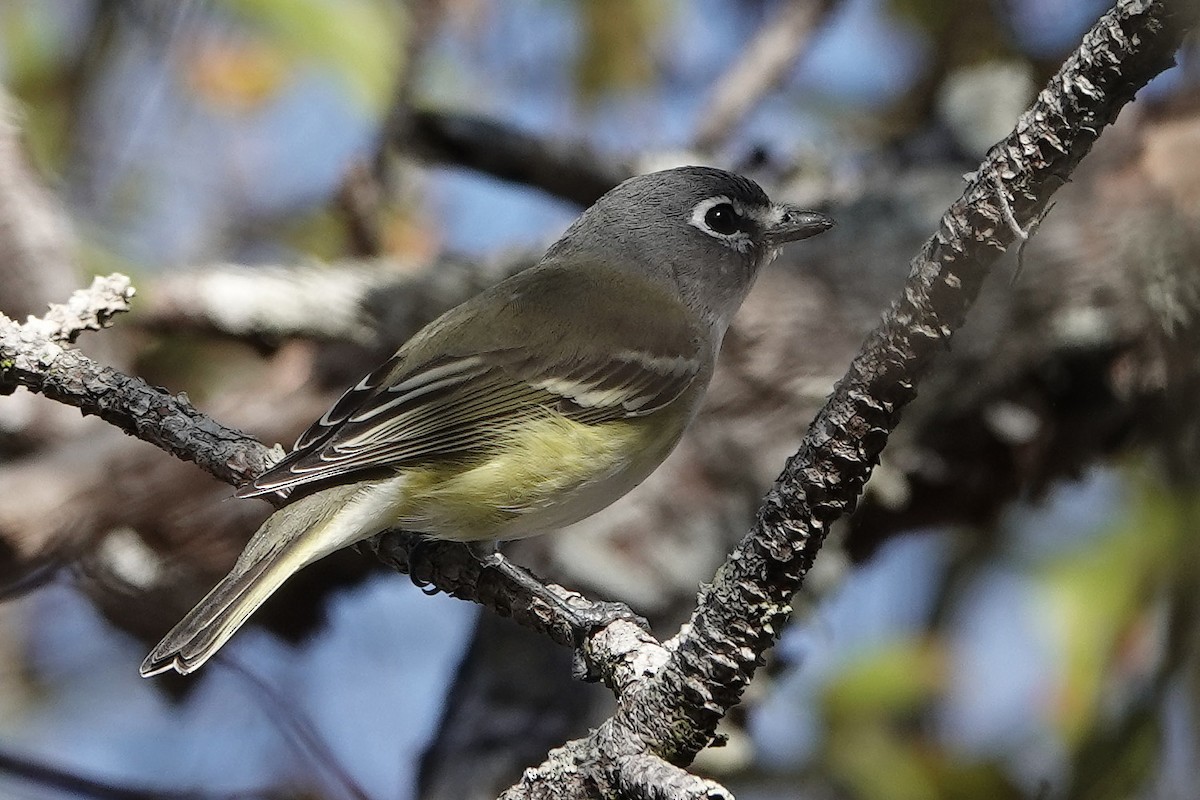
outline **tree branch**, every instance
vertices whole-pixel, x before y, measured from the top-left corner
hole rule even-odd
[[[193,330],[218,333],[236,338],[280,340],[295,337],[363,343],[374,341],[375,331],[364,313],[364,299],[372,290],[396,278],[366,260],[326,266],[306,266],[214,264],[162,277],[149,291],[148,306],[139,310],[137,321],[154,329]]]
[[[91,289],[77,292],[67,304],[52,306],[48,314],[19,325],[0,314],[0,393],[22,386],[102,419],[186,461],[192,461],[221,480],[237,485],[250,479],[276,460],[268,449],[241,432],[225,428],[196,410],[184,395],[175,396],[96,362],[76,350],[64,349],[60,344],[73,341],[82,331],[106,326],[114,314],[126,311],[133,291],[126,276],[117,274],[95,279]]]
[[[700,123],[692,145],[702,151],[711,151],[717,148],[731,133],[760,103],[767,94],[782,82],[789,68],[805,51],[813,31],[834,5],[835,0],[787,0],[766,20],[735,62],[714,84],[699,116]]]
[[[106,328],[114,315],[129,311],[129,302],[136,293],[128,278],[119,274],[113,274],[106,277],[96,277],[89,289],[75,291],[66,303],[50,305],[46,314],[39,318],[31,316],[24,325],[19,326],[24,339],[31,341],[37,338],[43,338],[52,344],[71,344],[85,331]]]
[[[651,740],[665,746],[661,753],[671,761],[689,761],[711,738],[715,723],[736,702],[766,649],[773,643],[789,615],[791,602],[833,521],[851,511],[889,436],[933,360],[961,324],[990,268],[1019,234],[1005,219],[1009,213],[1022,228],[1033,224],[1108,123],[1148,80],[1173,65],[1185,28],[1194,24],[1195,5],[1159,1],[1122,0],[1093,27],[1006,139],[993,147],[959,199],[943,215],[941,227],[914,260],[902,296],[894,301],[811,426],[798,454],[790,460],[760,507],[754,528],[735,550],[705,592],[667,667],[644,687],[643,701],[684,691],[698,695],[694,714],[652,716]]]
[[[588,738],[569,743],[507,793],[508,797],[577,796],[635,791],[638,780],[612,764],[644,764],[644,756],[677,765],[689,762],[713,737],[716,723],[736,701],[789,615],[792,595],[800,585],[832,521],[851,509],[920,378],[964,317],[990,267],[1042,210],[1107,124],[1140,86],[1171,64],[1185,26],[1194,23],[1195,4],[1123,0],[1088,35],[1006,140],[993,148],[959,200],[946,212],[940,229],[914,261],[906,289],[865,344],[764,502],[754,526],[703,593],[691,621],[663,654],[654,642],[624,636],[608,683],[623,688],[616,714]],[[34,323],[20,325],[0,318],[0,388],[22,385],[100,416],[124,430],[199,465],[229,483],[240,483],[269,462],[269,451],[245,435],[220,426],[180,399],[64,349]],[[440,565],[433,584],[461,596],[470,591],[487,601],[492,592],[480,575],[463,581],[443,575]],[[72,325],[50,322],[50,328],[64,332]],[[587,644],[604,643],[607,630]]]
[[[471,168],[503,180],[529,185],[582,206],[589,206],[610,189],[636,172],[634,166],[603,156],[582,143],[548,140],[496,120],[462,113],[423,110],[413,112],[409,126],[400,130],[407,137],[396,144],[423,159]]]
[[[371,347],[405,339],[441,311],[459,303],[506,276],[534,264],[534,257],[516,256],[484,262],[444,256],[422,269],[406,268],[383,259],[350,259],[329,264],[270,265],[210,264],[163,276],[147,289],[145,303],[140,305],[134,322],[156,330],[189,330],[249,340],[279,341],[294,337],[325,341],[343,341]]]
[[[242,432],[227,428],[195,409],[184,395],[177,396],[99,364],[76,350],[65,349],[59,344],[71,341],[82,331],[107,326],[113,315],[127,310],[133,291],[126,276],[116,274],[96,279],[90,289],[77,291],[67,304],[52,306],[47,315],[19,325],[0,314],[0,392],[22,386],[101,418],[128,433],[198,466],[224,482],[239,486],[277,460],[280,455]],[[559,606],[549,604],[499,570],[485,566],[463,546],[448,542],[426,542],[414,534],[395,531],[366,544],[386,563],[403,572],[409,572],[418,583],[478,603],[565,644],[576,643],[579,633]],[[637,676],[629,670],[643,669],[648,660],[666,660],[653,654],[658,643],[647,633],[631,634],[615,623],[611,634],[591,641],[586,652],[593,657],[588,670],[613,688],[631,685]],[[570,607],[588,604],[580,595],[557,587],[549,587]]]
[[[1050,198],[1133,94],[1172,63],[1186,29],[1196,24],[1197,4],[1144,0],[1123,0],[1098,21],[1005,140],[993,147],[959,199],[944,213],[940,228],[913,261],[903,293],[892,304],[809,429],[798,453],[790,459],[762,504],[754,526],[703,591],[689,624],[666,646],[673,652],[665,665],[620,699],[617,712],[588,738],[568,744],[535,769],[527,770],[520,784],[505,794],[506,799],[552,796],[567,757],[594,780],[602,797],[619,791],[605,767],[627,756],[628,741],[636,741],[669,763],[687,764],[712,740],[717,723],[740,698],[767,649],[772,646],[789,618],[793,598],[834,521],[852,510],[903,409],[915,396],[916,386],[965,316],[990,268],[1020,234],[1011,221],[1026,229],[1041,216]]]

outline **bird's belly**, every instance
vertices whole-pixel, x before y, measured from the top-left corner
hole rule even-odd
[[[463,541],[506,540],[526,537],[577,522],[612,503],[642,481],[667,455],[681,436],[683,425],[660,425],[643,418],[587,426],[556,414],[532,421],[526,420],[490,453],[464,464],[444,464],[416,469],[406,476],[404,497],[396,524],[437,538]]]

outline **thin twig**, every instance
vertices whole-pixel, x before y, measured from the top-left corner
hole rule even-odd
[[[346,172],[336,197],[336,204],[345,220],[349,243],[349,251],[351,255],[362,258],[372,258],[381,255],[384,249],[383,210],[385,203],[385,187],[364,159],[351,164]]]
[[[272,686],[228,653],[218,653],[217,662],[235,674],[252,689],[251,696],[293,743],[305,761],[312,759],[330,773],[348,796],[357,800],[371,800],[371,796],[346,769],[312,722],[294,703],[287,700]]]
[[[786,0],[766,20],[736,61],[714,84],[699,116],[700,122],[693,143],[694,148],[704,152],[716,150],[741,122],[761,103],[765,96],[782,83],[789,69],[806,51],[813,32],[835,4],[837,0]]]

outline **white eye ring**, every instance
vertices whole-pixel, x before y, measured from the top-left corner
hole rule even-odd
[[[715,230],[708,224],[706,217],[713,208],[723,204],[731,206],[736,214],[740,217],[745,218],[744,210],[725,195],[718,195],[704,200],[697,204],[693,209],[688,223],[706,234],[715,238],[738,252],[745,253],[751,249],[752,243],[749,233],[744,230],[737,230],[731,233],[722,233]]]

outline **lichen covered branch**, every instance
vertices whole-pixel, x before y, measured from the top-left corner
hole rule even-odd
[[[236,485],[244,482],[274,461],[269,450],[249,436],[221,425],[196,410],[184,395],[175,395],[98,363],[78,351],[63,347],[85,330],[97,330],[107,325],[114,314],[127,310],[133,291],[126,276],[116,274],[96,279],[90,289],[76,292],[68,303],[53,306],[45,316],[20,324],[0,315],[0,390],[9,392],[21,386],[101,418],[124,431],[157,446],[182,459],[194,462],[220,479]]]
[[[53,305],[45,316],[19,324],[0,314],[0,393],[23,387],[101,418],[129,434],[154,445],[232,485],[242,485],[277,460],[280,454],[240,431],[226,427],[196,409],[184,395],[177,395],[94,361],[77,350],[64,347],[84,331],[106,327],[114,315],[128,310],[134,291],[127,276],[116,274],[96,279],[89,289],[77,291],[66,304]],[[561,612],[563,606],[587,605],[581,596],[556,587],[550,587],[563,602],[555,606],[495,569],[487,566],[462,546],[443,542],[422,543],[416,535],[396,531],[368,545],[383,561],[427,586],[481,604],[566,644],[577,644],[581,634]],[[634,682],[630,669],[643,669],[650,659],[662,663],[661,646],[638,628],[636,633],[612,634],[589,644],[590,672],[614,688]],[[608,626],[619,631],[633,626]]]

